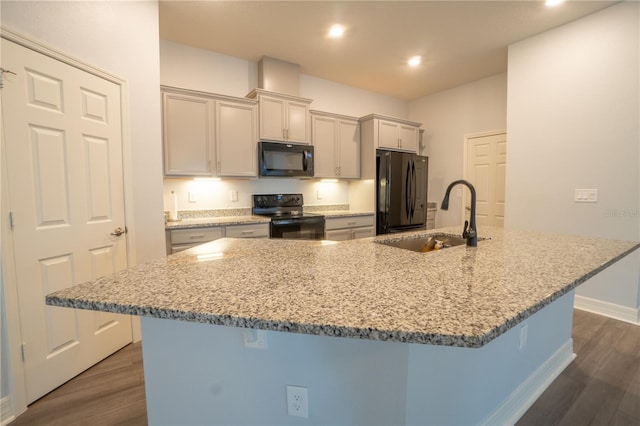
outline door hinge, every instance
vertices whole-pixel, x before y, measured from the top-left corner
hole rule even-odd
[[[9,215],[10,229],[13,230],[15,226],[14,215],[13,211],[9,211]]]
[[[26,344],[24,341],[21,346],[21,356],[23,361],[27,360],[26,359]]]

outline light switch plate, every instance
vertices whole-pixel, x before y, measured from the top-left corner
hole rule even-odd
[[[598,202],[598,189],[575,189],[574,198],[574,202],[587,203],[594,203]]]
[[[188,200],[190,203],[194,203],[197,202],[198,197],[196,192],[190,191],[188,193]]]
[[[238,200],[238,191],[236,190],[231,190],[230,193],[230,201],[233,202],[237,202]]]

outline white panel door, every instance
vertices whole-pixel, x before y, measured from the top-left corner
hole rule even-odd
[[[467,178],[475,187],[477,196],[476,217],[478,226],[504,226],[505,186],[506,156],[506,134],[502,133],[487,136],[467,138]],[[466,196],[466,215],[468,215],[470,197]]]
[[[24,343],[24,369],[28,402],[32,402],[131,341],[130,317],[126,316],[45,306],[45,294],[113,273],[127,266],[126,237],[111,235],[117,227],[125,228],[122,164],[120,94],[118,85],[3,39],[1,67],[16,73],[3,80],[2,109],[3,143],[6,149],[10,208],[14,218],[13,239],[22,339]]]

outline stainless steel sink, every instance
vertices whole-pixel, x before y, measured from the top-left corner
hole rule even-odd
[[[407,238],[399,240],[379,241],[378,243],[417,252],[428,252],[466,244],[466,239],[448,234],[434,234],[428,236],[416,238]]]

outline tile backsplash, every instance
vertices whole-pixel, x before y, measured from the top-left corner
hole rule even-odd
[[[348,205],[348,182],[344,181],[332,182],[323,182],[319,180],[284,179],[208,180],[180,179],[164,179],[164,210],[168,211],[172,202],[171,191],[174,191],[177,197],[177,207],[179,218],[186,211],[216,211],[237,210],[244,211],[252,208],[252,194],[290,193],[303,193],[305,208],[322,205],[324,210],[328,210],[326,206],[341,205]]]

